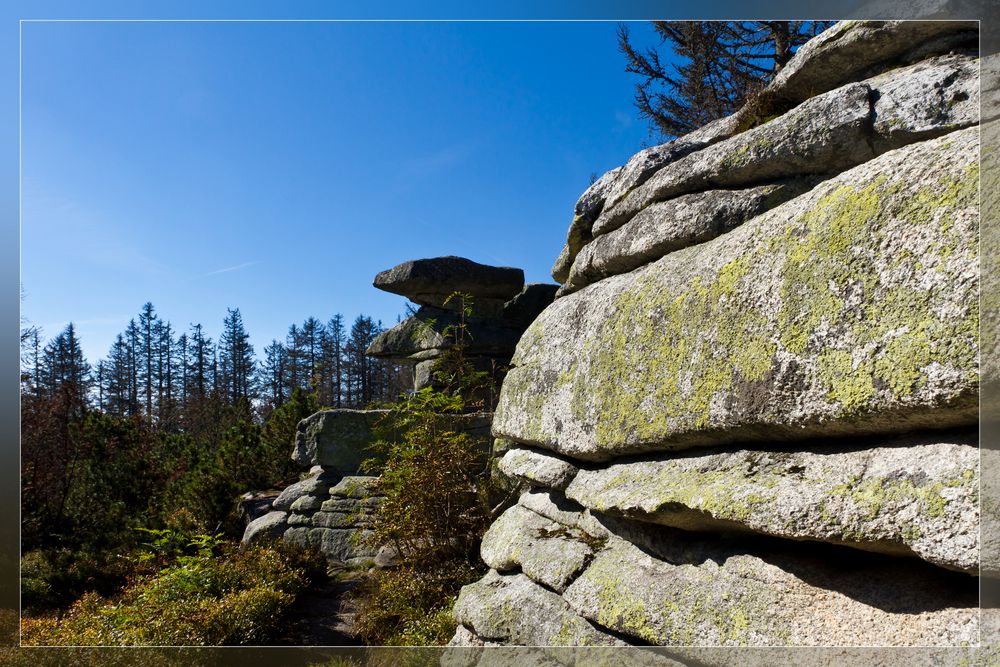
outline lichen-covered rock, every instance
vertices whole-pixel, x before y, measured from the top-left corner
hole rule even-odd
[[[375,455],[368,447],[374,439],[373,429],[389,412],[385,410],[332,409],[319,411],[299,422],[296,433],[292,458],[298,464],[304,466],[316,464],[323,466],[329,473],[351,474],[357,472],[361,462]]]
[[[593,235],[604,234],[616,229],[652,203],[688,193],[714,188],[756,185],[780,178],[838,172],[871,159],[875,154],[869,142],[870,113],[869,87],[862,83],[854,83],[813,98],[791,111],[769,122],[689,155],[660,169],[641,186],[633,190],[616,205],[604,211],[593,224]]]
[[[278,511],[272,511],[256,519],[247,525],[243,536],[241,542],[245,544],[251,544],[266,538],[279,538],[286,528],[288,516],[286,512]]]
[[[911,436],[895,440],[822,446],[803,451],[775,450],[711,450],[687,456],[618,463],[596,470],[581,470],[566,491],[567,497],[593,510],[689,530],[738,530],[758,532],[788,538],[827,541],[895,555],[915,555],[938,565],[975,574],[979,566],[979,453],[974,434],[954,434],[957,437]]]
[[[974,578],[933,568],[915,561],[870,557],[854,562],[840,557],[835,564],[812,556],[783,552],[757,554],[733,544],[710,541],[700,543],[678,536],[660,540],[658,556],[623,540],[614,540],[567,589],[562,598],[577,612],[600,626],[645,642],[664,645],[772,645],[939,646],[975,642],[978,635],[977,583]]]
[[[290,485],[283,490],[273,502],[272,507],[275,510],[287,511],[291,509],[293,503],[303,496],[321,496],[326,494],[331,486],[340,479],[339,473],[321,471],[320,473]]]
[[[499,267],[480,264],[461,257],[448,256],[407,261],[380,273],[375,278],[373,284],[378,289],[405,296],[418,304],[440,307],[445,307],[444,300],[455,292],[470,294],[478,300],[496,299],[506,301],[519,293],[524,285],[524,270],[511,267]]]
[[[319,549],[328,559],[341,562],[346,562],[352,559],[363,558],[374,558],[378,550],[368,543],[372,533],[368,530],[333,528],[309,528],[307,534],[307,543]]]
[[[763,185],[748,189],[712,190],[685,195],[647,206],[621,227],[597,237],[583,248],[576,257],[562,291],[563,295],[606,277],[630,271],[676,250],[707,241],[729,231],[744,222],[804,191],[814,181],[794,180]]]
[[[481,547],[481,555],[484,562],[493,569],[502,572],[507,572],[518,568],[532,580],[558,592],[562,592],[587,564],[593,555],[595,547],[601,543],[580,530],[557,523],[519,505],[514,505],[501,515],[484,535]]]
[[[356,476],[345,476],[335,485],[329,489],[330,496],[335,497],[358,499],[363,499],[373,495],[374,491],[379,479],[377,476]]]
[[[508,476],[520,478],[531,484],[559,490],[564,489],[570,482],[577,471],[576,466],[555,456],[536,451],[518,448],[507,451],[500,460],[498,465],[501,471]]]
[[[517,504],[547,519],[564,526],[582,531],[593,539],[588,541],[602,541],[608,538],[609,532],[598,519],[593,516],[589,510],[572,501],[568,501],[562,494],[557,491],[542,489],[530,489],[521,494]]]
[[[320,509],[324,499],[321,497],[313,495],[303,495],[298,498],[291,504],[290,509],[293,512],[303,513],[316,511]]]
[[[977,256],[978,130],[973,128],[892,151],[851,170],[709,242],[681,250],[630,273],[608,278],[553,303],[524,333],[504,383],[493,427],[494,435],[588,460],[605,460],[618,455],[703,445],[881,433],[972,424],[978,415],[978,260]]]
[[[516,645],[609,645],[622,644],[612,636],[597,629],[585,619],[574,613],[559,595],[536,584],[522,573],[504,575],[491,570],[481,581],[463,587],[455,604],[454,615],[459,624],[471,629],[481,639]]]
[[[975,22],[945,21],[841,21],[802,46],[768,85],[762,96],[771,107],[776,103],[797,104],[819,92],[827,91],[850,81],[873,75],[872,69],[884,69],[906,57],[909,52],[938,38],[961,34],[974,45],[978,31]],[[943,50],[950,50],[950,45]]]
[[[880,153],[892,148],[938,136],[945,132],[973,125],[979,121],[980,103],[979,59],[971,56],[952,54],[931,59],[874,77],[866,82],[877,94],[873,107],[874,119],[874,143],[876,152]]]
[[[414,315],[378,335],[367,349],[367,354],[378,357],[393,358],[409,358],[415,361],[423,360],[428,353],[433,353],[425,358],[433,358],[454,345],[454,337],[446,334],[461,323],[459,316],[454,312],[423,305]],[[465,322],[468,339],[465,350],[468,354],[487,355],[509,358],[523,329],[510,321],[499,319],[484,319],[473,318]]]

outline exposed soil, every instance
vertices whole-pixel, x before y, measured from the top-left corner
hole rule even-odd
[[[290,622],[285,633],[275,641],[274,645],[319,646],[358,646],[363,644],[355,635],[354,622],[357,611],[355,602],[347,593],[363,580],[365,572],[342,571],[333,574],[325,581],[316,584],[299,595],[285,616]]]

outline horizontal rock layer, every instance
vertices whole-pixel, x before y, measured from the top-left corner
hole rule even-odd
[[[491,641],[518,644],[576,644],[596,640],[586,627],[595,631],[600,639],[666,645],[955,645],[972,640],[978,632],[977,582],[974,577],[948,572],[916,561],[806,547],[784,548],[774,540],[744,538],[735,540],[603,518],[609,536],[598,541],[571,531],[570,526],[539,517],[519,505],[508,510],[495,525],[496,532],[484,546],[484,557],[495,569],[481,581],[464,588],[455,609],[457,620],[474,636]]]
[[[878,433],[976,423],[978,392],[977,130],[973,128],[890,152],[838,176],[712,241],[676,252],[632,273],[608,278],[557,301],[534,322],[519,342],[511,371],[504,382],[493,428],[494,435],[588,460],[605,460],[617,455],[713,444]]]
[[[597,470],[581,470],[566,490],[567,497],[594,511],[691,530],[736,530],[758,532],[786,538],[831,542],[894,555],[914,555],[941,566],[976,574],[979,566],[979,452],[974,433],[946,439],[932,436],[812,447],[805,451],[779,450],[713,450],[650,460],[616,463]]]
[[[511,267],[499,267],[480,264],[462,257],[448,256],[407,261],[380,273],[375,278],[373,284],[378,289],[405,296],[418,303],[440,307],[448,296],[455,292],[466,293],[478,298],[507,300],[519,293],[524,286],[524,270]]]
[[[565,285],[559,294],[566,294],[607,275],[628,271],[678,248],[705,241],[742,223],[749,217],[798,193],[788,186],[765,198],[752,192],[734,203],[734,195],[718,191],[718,187],[766,187],[773,178],[805,177],[836,173],[889,150],[975,124],[979,115],[979,60],[969,55],[950,54],[907,66],[819,95],[795,109],[745,133],[738,134],[701,151],[683,154],[683,159],[663,163],[660,169],[618,205],[606,207],[582,240],[564,249],[561,260],[568,268],[558,276]],[[630,228],[604,241],[603,236],[624,226]]]
[[[838,24],[803,46],[767,87],[734,115],[717,120],[683,137],[639,152],[624,165],[603,175],[580,198],[575,207],[574,218],[567,235],[567,243],[552,269],[552,276],[560,283],[566,283],[576,255],[594,236],[594,220],[603,212],[610,209],[662,168],[691,154],[774,118],[812,97],[899,65],[907,65],[935,54],[946,53],[956,48],[975,49],[979,32],[973,22],[844,21]]]

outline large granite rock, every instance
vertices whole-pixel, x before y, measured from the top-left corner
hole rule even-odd
[[[566,490],[567,497],[594,511],[691,530],[738,530],[842,544],[894,555],[914,555],[944,567],[976,573],[979,566],[979,452],[974,434],[964,433],[948,438],[925,436],[812,447],[808,450],[711,450],[686,456],[617,463],[595,470],[581,470]]]
[[[454,331],[461,318],[454,312],[428,306],[423,306],[410,317],[377,336],[366,352],[372,356],[388,358],[408,358],[414,362],[437,358],[441,353],[455,345]],[[473,355],[490,355],[509,358],[524,328],[502,319],[490,320],[471,319],[466,321],[466,353]]]
[[[448,256],[407,261],[380,273],[375,278],[373,284],[378,289],[402,295],[419,304],[440,307],[445,306],[445,300],[454,292],[470,294],[478,300],[495,300],[506,301],[519,293],[524,286],[524,272],[518,268],[483,265],[461,257]]]
[[[830,559],[782,551],[753,553],[738,545],[655,535],[643,548],[618,538],[596,556],[588,568],[569,586],[562,597],[574,611],[600,626],[643,642],[666,645],[937,646],[975,642],[978,635],[977,581],[966,575],[933,569],[916,561]]]
[[[731,230],[748,220],[808,189],[816,181],[800,179],[763,185],[747,189],[711,190],[686,195],[649,205],[620,227],[597,237],[580,250],[564,283],[563,293],[574,291],[600,279],[633,270],[676,250],[707,241]]]
[[[385,410],[328,409],[320,411],[302,420],[298,425],[294,443],[293,460],[301,466],[321,465],[329,471],[344,474],[356,472],[363,461],[374,456],[369,444],[374,440],[373,431],[389,413]]]
[[[660,145],[647,148],[636,154],[624,165],[607,173],[595,182],[581,197],[575,207],[573,220],[567,233],[567,242],[552,269],[552,276],[559,283],[565,283],[577,253],[593,238],[592,223],[604,209],[612,207],[631,191],[642,184],[653,174],[663,166],[729,137],[736,132],[738,122],[733,116],[714,121],[691,133]]]
[[[602,544],[602,540],[594,538],[578,528],[569,527],[544,517],[520,505],[514,505],[498,518],[483,537],[481,552],[483,561],[494,570],[506,572],[518,569],[534,581],[561,593],[589,562],[593,556],[594,550]]]
[[[592,226],[594,235],[603,234],[618,228],[650,204],[684,194],[713,188],[755,185],[780,178],[838,172],[871,159],[875,154],[869,142],[870,114],[869,85],[854,83],[810,99],[793,110],[765,124],[734,136],[663,167],[641,186],[633,190],[616,205],[603,211]]]
[[[873,75],[873,70],[882,70],[938,51],[945,52],[960,44],[975,46],[978,35],[976,22],[943,21],[841,21],[802,46],[769,84],[761,96],[766,102],[766,107],[772,109],[780,104],[794,105],[822,91],[830,90],[847,82]]]
[[[279,538],[284,532],[287,526],[287,513],[280,511],[272,511],[250,522],[245,529],[241,542],[247,544],[251,544],[262,541],[268,538],[272,539]]]
[[[569,462],[542,452],[517,448],[506,451],[497,465],[501,472],[510,477],[518,478],[530,484],[560,490],[564,489],[571,481],[577,472],[577,467]]]
[[[978,130],[973,128],[890,152],[846,172],[709,242],[677,251],[639,270],[600,281],[553,303],[524,333],[503,386],[494,424],[494,435],[595,462],[624,454],[738,442],[744,443],[892,432],[976,423],[978,396],[978,260],[977,256]],[[856,108],[848,94],[841,99],[848,109]]]
[[[979,117],[979,59],[956,54],[932,59],[878,75],[863,82],[849,84],[812,98],[770,121],[664,167],[616,206],[605,210],[592,226],[594,236],[616,229],[652,203],[690,192],[721,186],[732,187],[764,183],[774,178],[839,172],[889,150],[976,124]]]
[[[480,581],[463,587],[454,608],[454,614],[459,624],[474,629],[475,635],[485,640],[517,645],[609,645],[622,644],[611,635],[597,629],[589,622],[572,611],[560,595],[540,586],[521,573],[505,575],[492,571]]]

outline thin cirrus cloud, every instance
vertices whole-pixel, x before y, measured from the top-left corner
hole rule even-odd
[[[203,277],[207,277],[236,271],[256,265],[261,263],[258,261],[250,261],[239,264],[215,270],[204,274]]]

